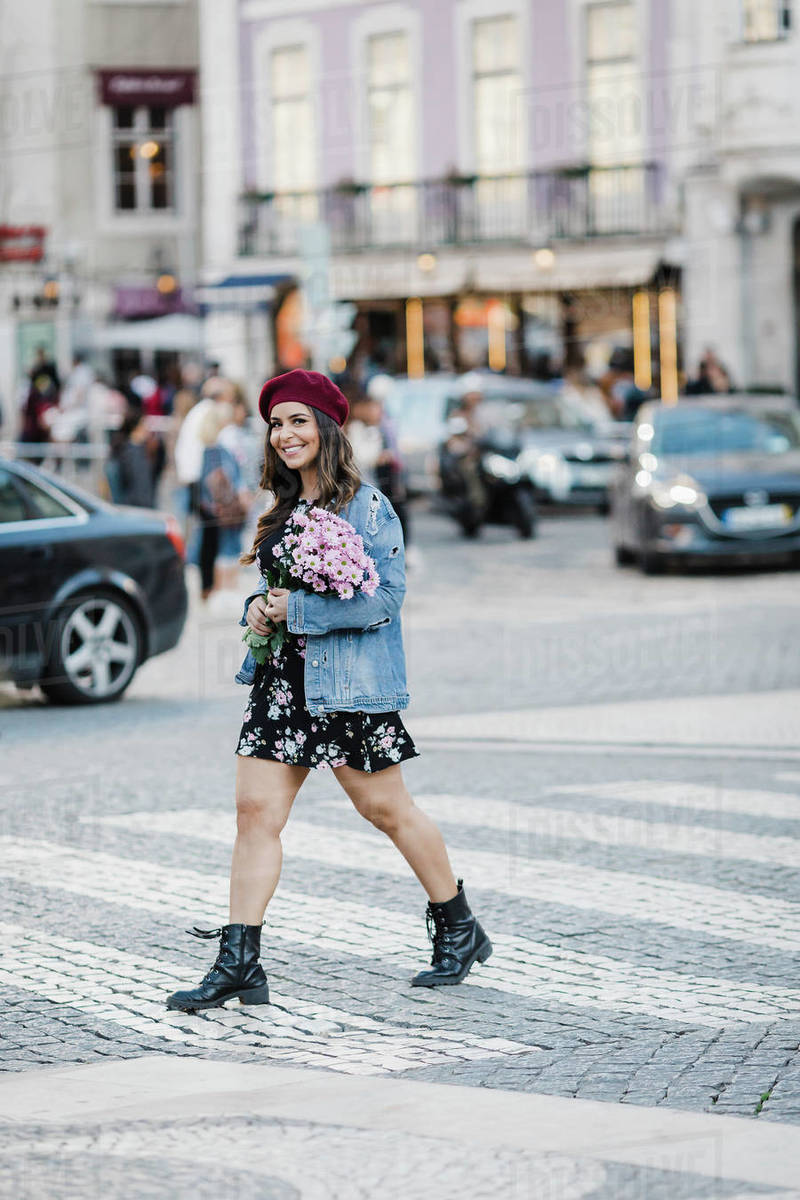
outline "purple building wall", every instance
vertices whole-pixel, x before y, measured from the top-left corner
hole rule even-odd
[[[454,0],[420,0],[417,6],[422,16],[422,85],[421,90],[423,143],[421,156],[423,176],[427,178],[440,178],[459,165],[457,111],[458,89],[456,74],[456,51],[454,39],[455,5]]]
[[[530,23],[530,84],[526,98],[529,156],[529,165],[536,170],[575,162],[575,146],[572,134],[571,112],[579,87],[573,77],[573,59],[569,39],[567,4],[554,4],[547,0],[534,0]]]
[[[529,0],[528,83],[520,102],[525,106],[528,128],[528,166],[535,169],[577,164],[585,159],[582,131],[586,118],[580,116],[581,79],[574,79],[575,63],[580,61],[569,41],[580,32],[570,28],[569,5],[548,0]],[[357,176],[356,130],[353,123],[356,92],[364,83],[355,76],[356,65],[351,60],[351,25],[364,7],[351,4],[302,14],[318,29],[321,49],[320,112],[320,183],[328,185]],[[422,178],[441,177],[458,165],[458,69],[455,36],[456,0],[416,0],[422,30],[421,99],[423,111],[420,157]],[[645,156],[658,161],[666,155],[668,102],[666,90],[670,0],[651,0],[649,7],[650,38],[646,54],[643,119],[646,123]],[[241,22],[240,53],[243,184],[252,186],[256,179],[255,113],[251,55],[252,37],[270,21],[266,19]]]

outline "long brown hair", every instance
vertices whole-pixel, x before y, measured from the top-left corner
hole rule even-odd
[[[318,428],[320,442],[317,463],[320,491],[316,506],[338,513],[353,499],[362,482],[354,461],[351,445],[342,428],[327,414],[312,408],[311,412]],[[283,525],[296,505],[302,488],[300,472],[285,465],[271,443],[271,430],[268,426],[265,439],[264,468],[260,484],[261,488],[274,494],[276,502],[259,519],[252,549],[240,557],[242,565],[251,565],[255,560],[259,545],[274,531]]]

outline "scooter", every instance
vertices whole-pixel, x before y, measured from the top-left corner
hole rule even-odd
[[[518,467],[513,449],[488,437],[473,444],[457,433],[441,444],[439,451],[441,494],[446,509],[460,526],[465,536],[476,537],[484,523],[509,524],[516,528],[522,538],[528,539],[536,535],[537,509],[532,485]]]

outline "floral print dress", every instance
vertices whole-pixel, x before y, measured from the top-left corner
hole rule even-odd
[[[335,712],[312,716],[305,705],[304,668],[306,641],[305,636],[289,634],[282,648],[256,668],[255,678],[245,710],[236,753],[311,768],[348,766],[366,772],[374,772],[419,755],[398,713]],[[259,547],[257,562],[262,571],[271,558],[273,548],[284,535],[284,527],[273,532]]]

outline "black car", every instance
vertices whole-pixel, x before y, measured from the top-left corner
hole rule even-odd
[[[629,462],[618,472],[612,487],[612,532],[617,564],[638,563],[646,573],[658,572],[668,561],[710,560],[757,563],[800,556],[800,419],[797,408],[785,400],[728,396],[718,399],[687,399],[674,406],[648,402],[639,409],[634,426]]]
[[[56,702],[93,703],[115,700],[122,695],[142,662],[177,645],[187,614],[183,545],[175,519],[156,511],[112,506],[25,464],[0,460],[0,675],[25,686],[37,683]]]

